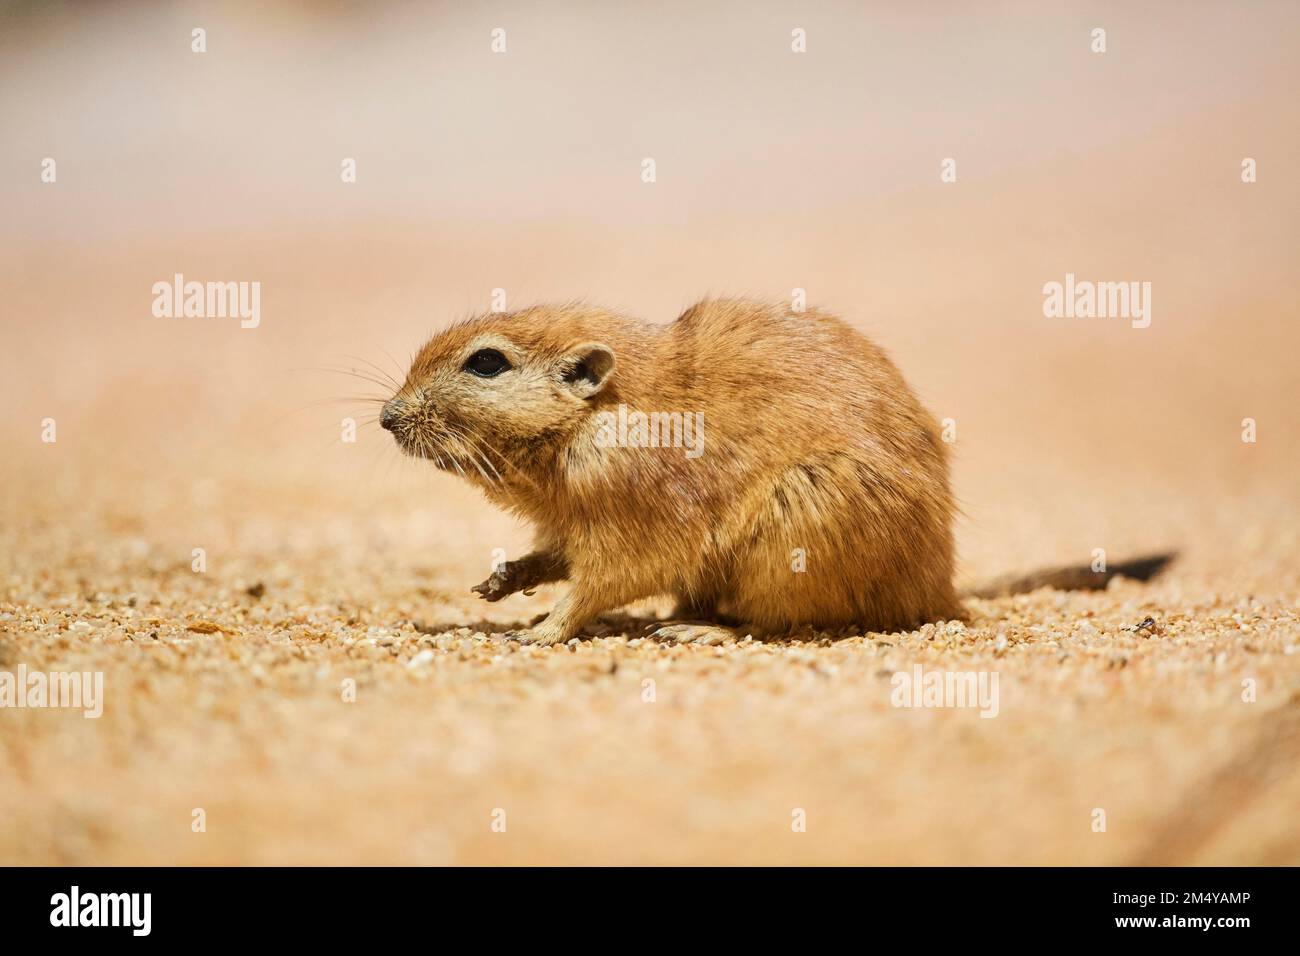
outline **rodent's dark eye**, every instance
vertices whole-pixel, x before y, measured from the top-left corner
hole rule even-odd
[[[503,354],[495,349],[487,348],[475,352],[465,363],[463,369],[477,376],[487,378],[493,377],[511,368],[510,364]]]

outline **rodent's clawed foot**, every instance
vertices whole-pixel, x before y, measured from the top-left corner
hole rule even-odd
[[[671,640],[681,643],[694,643],[704,645],[718,645],[737,638],[736,632],[729,628],[710,624],[679,623],[660,626],[650,633],[651,637],[660,640]]]
[[[563,559],[546,552],[534,552],[518,560],[501,563],[484,582],[470,589],[489,602],[496,602],[512,594],[520,592],[530,596],[537,585],[563,579],[568,570]]]
[[[482,598],[490,602],[496,602],[508,596],[511,592],[508,588],[510,578],[507,570],[510,565],[506,564],[496,570],[483,582],[471,588],[472,592],[479,594]]]
[[[530,644],[540,646],[549,646],[560,640],[562,635],[554,629],[547,629],[544,621],[532,627],[523,629],[516,629],[505,632],[503,638],[507,641],[513,641],[523,644]]]

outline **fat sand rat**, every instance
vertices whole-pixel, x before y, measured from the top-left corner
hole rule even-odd
[[[568,581],[571,587],[545,619],[509,637],[541,645],[570,640],[599,614],[640,599],[672,594],[678,606],[653,636],[714,644],[736,634],[729,622],[761,635],[803,627],[893,632],[963,615],[954,584],[954,506],[945,444],[934,421],[882,349],[832,314],[746,300],[705,300],[667,326],[576,303],[477,316],[438,333],[416,354],[401,390],[382,407],[381,422],[405,452],[476,484],[490,500],[530,521],[537,531],[533,553],[501,566],[473,590],[491,602],[547,582]],[[1147,580],[1172,558],[1158,554],[1094,572],[1087,568],[1063,568],[999,582],[973,593],[983,596],[1018,593],[1040,587],[1101,588],[1116,574]]]

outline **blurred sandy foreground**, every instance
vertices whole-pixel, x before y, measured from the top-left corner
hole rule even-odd
[[[1053,10],[1013,4],[945,19],[862,5],[571,8],[565,5],[352,9],[11,5],[0,16],[1,318],[0,669],[103,671],[105,713],[0,709],[0,863],[1300,863],[1300,569],[1297,252],[1295,7],[1254,4],[1249,17],[1212,4]],[[487,607],[471,598],[497,547],[518,555],[529,534],[454,480],[401,459],[375,426],[342,443],[341,419],[366,416],[375,387],[322,368],[400,367],[428,333],[506,288],[511,305],[582,296],[664,322],[706,292],[788,297],[797,286],[886,345],[937,416],[953,418],[964,584],[1020,568],[1177,546],[1181,561],[1154,585],[970,603],[970,619],[906,633],[678,648],[638,638],[661,602],[609,617],[572,647],[519,649],[488,636],[547,611],[559,587]],[[1043,318],[1041,288],[1066,276],[1152,282],[1153,324]],[[152,284],[180,272],[191,279],[262,282],[262,324],[151,316]],[[892,708],[890,676],[915,666],[999,673],[1000,712]],[[1108,28],[1108,53],[1087,50],[1094,20]],[[489,31],[505,24],[510,52],[490,54]],[[808,54],[789,53],[791,27],[808,29]],[[189,52],[193,26],[208,29],[208,53]],[[342,158],[357,158],[358,183],[339,182]],[[1239,181],[1244,156],[1258,159],[1259,182]],[[960,178],[940,184],[939,160],[952,156]],[[657,158],[658,182],[639,181],[645,156]],[[39,181],[44,157],[57,159],[57,183]]]

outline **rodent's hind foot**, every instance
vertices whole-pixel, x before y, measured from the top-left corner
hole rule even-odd
[[[703,645],[719,645],[729,640],[739,639],[737,632],[730,628],[713,624],[688,622],[661,625],[651,632],[650,637],[661,641],[670,640],[679,643],[693,643]]]

